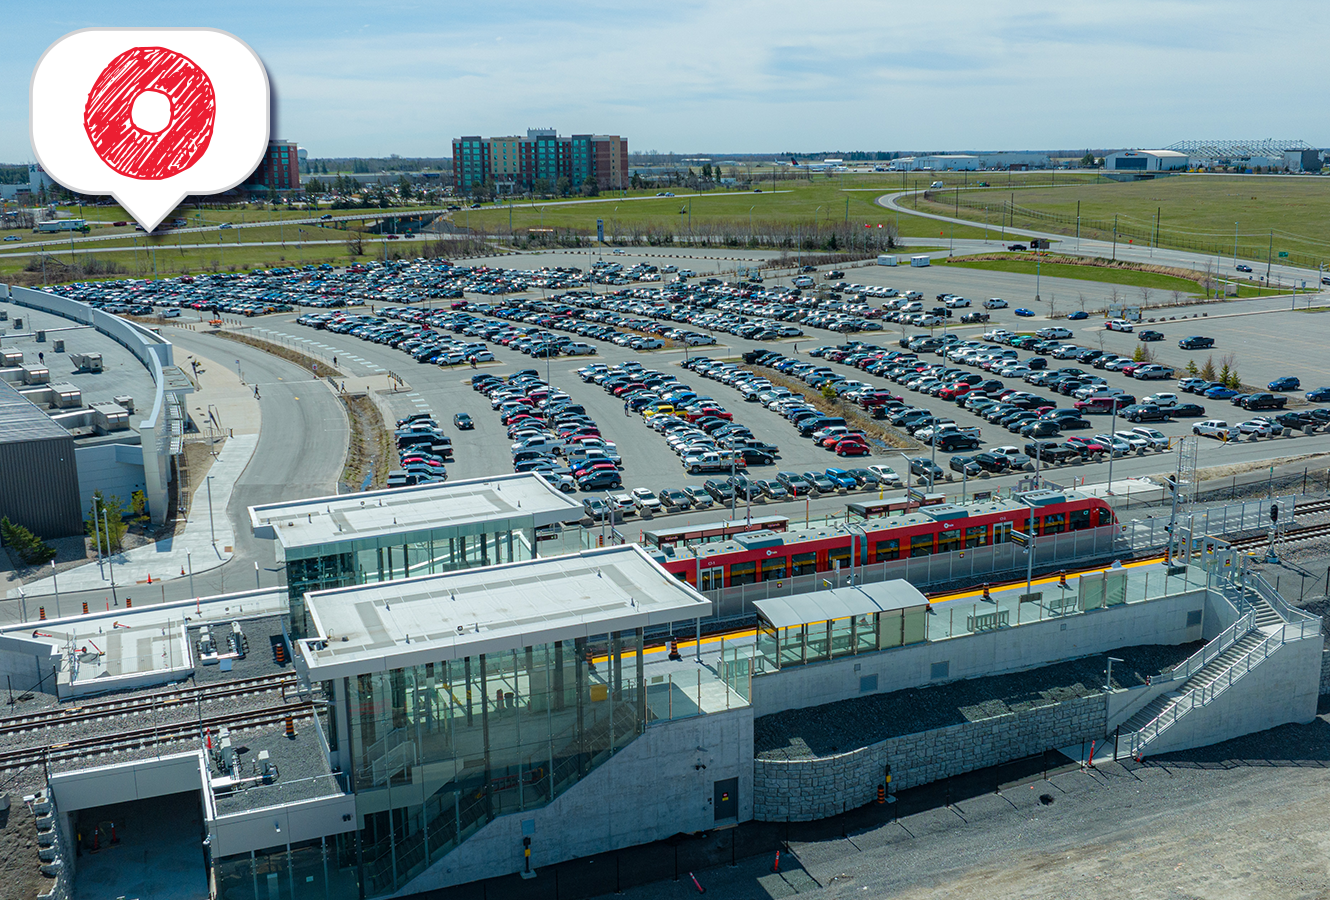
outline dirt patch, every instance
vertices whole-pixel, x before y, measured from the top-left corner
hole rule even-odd
[[[350,429],[348,452],[341,481],[346,491],[359,492],[369,476],[368,490],[383,487],[389,471],[396,465],[396,456],[392,440],[378,407],[368,395],[361,393],[339,395],[346,408]]]
[[[40,862],[36,840],[37,836],[35,821],[31,812],[21,799],[11,793],[11,805],[9,809],[0,813],[0,878],[5,886],[4,896],[22,900],[33,900],[53,887],[54,881],[39,874]]]
[[[295,350],[245,334],[218,329],[206,333],[249,345],[299,366],[319,377],[342,377],[342,373],[325,361],[322,362]]]

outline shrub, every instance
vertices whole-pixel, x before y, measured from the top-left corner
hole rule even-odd
[[[128,527],[123,518],[125,509],[118,497],[114,496],[105,499],[99,490],[94,495],[93,513],[85,520],[85,531],[88,537],[99,538],[99,551],[108,554],[122,549],[122,539]]]
[[[26,527],[11,522],[8,517],[0,518],[0,543],[14,552],[23,563],[30,565],[36,565],[50,561],[56,556],[56,551]]]

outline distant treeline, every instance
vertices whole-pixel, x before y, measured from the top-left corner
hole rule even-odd
[[[28,169],[27,165],[10,165],[0,164],[0,183],[7,184],[26,184],[28,181]]]
[[[356,174],[372,174],[383,173],[451,170],[452,163],[450,158],[404,157],[395,155],[385,158],[309,158],[300,161],[300,170],[302,174],[312,175],[345,172]]]

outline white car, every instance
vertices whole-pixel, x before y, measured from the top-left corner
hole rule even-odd
[[[1163,409],[1168,409],[1175,408],[1181,401],[1177,394],[1162,392],[1149,395],[1139,401],[1142,405],[1153,404]]]
[[[1135,451],[1149,448],[1152,444],[1147,438],[1132,431],[1116,431],[1113,436],[1124,441]]]
[[[1274,428],[1268,420],[1260,419],[1254,419],[1240,423],[1236,426],[1240,433],[1246,435],[1255,435],[1261,437],[1270,437],[1274,432]]]
[[[902,479],[891,467],[878,464],[867,467],[878,479],[882,483],[887,486],[900,486],[902,483]]]
[[[1121,438],[1102,433],[1100,434],[1095,434],[1092,439],[1098,443],[1111,448],[1112,455],[1115,457],[1120,457],[1134,450],[1129,443]]]
[[[660,500],[654,492],[646,488],[636,488],[631,491],[631,497],[636,508],[639,512],[644,511],[649,511],[653,513],[659,513],[662,508]]]
[[[1132,432],[1147,440],[1151,448],[1157,450],[1164,450],[1168,449],[1169,443],[1168,437],[1156,429],[1145,427],[1134,427]]]
[[[1048,326],[1035,331],[1036,336],[1045,340],[1070,338],[1074,335],[1070,329],[1060,326]]]
[[[997,309],[1008,308],[1008,303],[1004,300],[996,297],[987,299],[983,304],[986,309]]]
[[[1134,329],[1133,323],[1123,319],[1111,319],[1106,321],[1104,326],[1106,330],[1131,333]]]
[[[1193,435],[1204,436],[1220,439],[1228,439],[1232,436],[1237,436],[1238,428],[1231,428],[1225,420],[1206,420],[1193,426]]]
[[[963,297],[956,296],[947,299],[945,302],[945,306],[952,309],[963,308],[969,308],[971,305],[971,301]]]

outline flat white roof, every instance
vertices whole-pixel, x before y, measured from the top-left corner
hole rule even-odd
[[[325,680],[514,649],[549,642],[694,619],[711,615],[712,603],[684,582],[673,577],[636,543],[567,555],[360,586],[307,593],[305,600],[315,637],[298,642],[299,661],[313,680]]]
[[[256,537],[278,540],[282,551],[455,527],[460,534],[480,534],[484,523],[526,518],[533,527],[578,520],[585,514],[582,505],[535,474],[525,473],[461,481],[422,485],[346,495],[324,497],[249,507],[250,524]]]
[[[768,622],[778,628],[790,627],[880,612],[887,612],[928,605],[928,600],[918,589],[902,578],[884,582],[753,601],[754,605]]]

